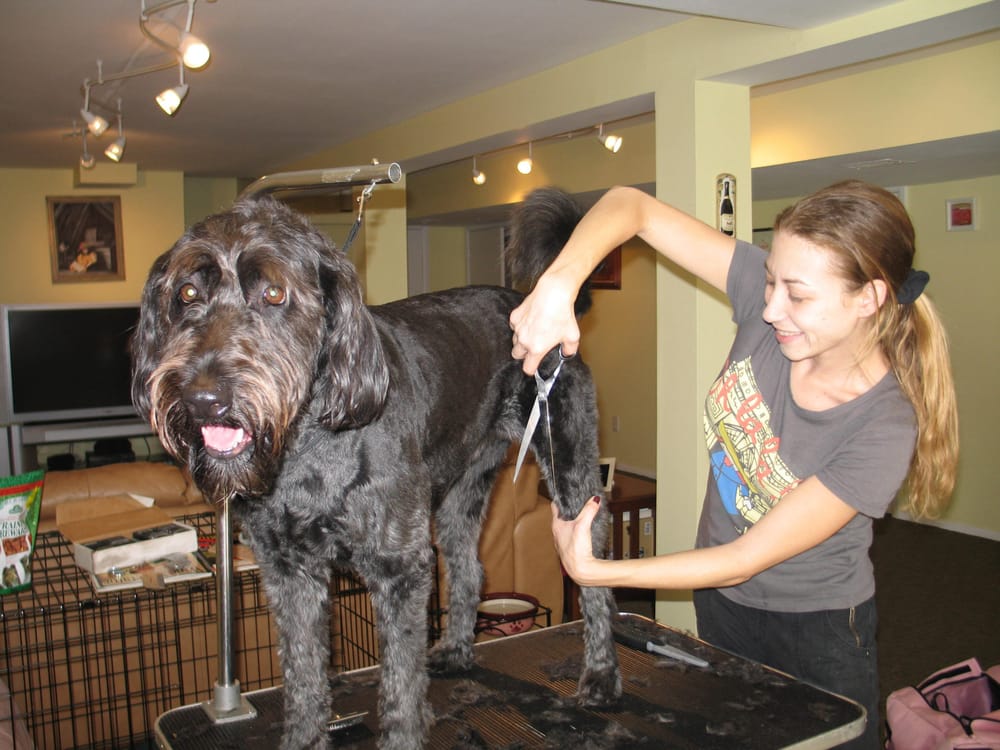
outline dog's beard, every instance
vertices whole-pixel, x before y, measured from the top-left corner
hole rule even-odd
[[[202,446],[190,450],[187,463],[192,476],[200,489],[208,498],[216,502],[238,496],[249,498],[259,497],[268,494],[271,490],[280,465],[280,457],[267,450],[257,450],[258,445],[255,441],[253,450],[245,450],[236,456],[222,459],[215,458]]]
[[[162,378],[155,381],[152,392],[155,397],[151,420],[166,451],[187,468],[196,485],[209,500],[216,502],[237,496],[254,497],[269,493],[279,470],[281,453],[290,434],[289,427],[279,427],[269,422],[257,423],[253,417],[235,414],[228,417],[226,424],[202,424],[192,418],[180,397],[181,389],[174,378]]]

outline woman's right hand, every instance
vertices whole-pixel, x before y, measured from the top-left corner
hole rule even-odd
[[[544,356],[556,346],[560,346],[563,357],[573,356],[579,348],[580,332],[574,310],[574,305],[578,290],[571,281],[567,281],[555,273],[546,273],[541,277],[533,290],[517,308],[510,313],[509,322],[512,332],[512,357],[523,361],[522,368],[526,375],[533,375]]]

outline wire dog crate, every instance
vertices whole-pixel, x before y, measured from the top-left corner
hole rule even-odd
[[[139,588],[96,595],[85,574],[75,565],[71,547],[57,531],[38,535],[34,556],[32,588],[0,599],[0,677],[10,690],[6,696],[0,689],[0,729],[22,717],[37,748],[149,748],[156,717],[173,708],[210,699],[217,674],[218,653],[216,588],[214,578],[170,585],[162,590]],[[234,629],[237,675],[244,690],[258,690],[282,683],[277,650],[277,636],[258,571],[248,570],[234,575]],[[369,594],[357,578],[339,573],[331,583],[331,672],[372,666],[378,662],[378,642]],[[210,513],[181,519],[197,528],[199,535],[215,535],[215,515]],[[432,601],[429,611],[431,639],[440,633],[440,612]]]

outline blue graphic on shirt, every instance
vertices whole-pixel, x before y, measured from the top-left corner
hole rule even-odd
[[[750,489],[720,445],[710,452],[710,459],[714,478],[724,506],[728,513],[735,517],[739,516],[739,507],[745,505],[750,496]]]

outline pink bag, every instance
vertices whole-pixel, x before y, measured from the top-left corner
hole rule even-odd
[[[886,742],[886,750],[1000,750],[1000,664],[983,672],[977,659],[973,658],[934,673],[915,688],[907,687],[895,691],[887,698],[886,717],[889,737]]]

